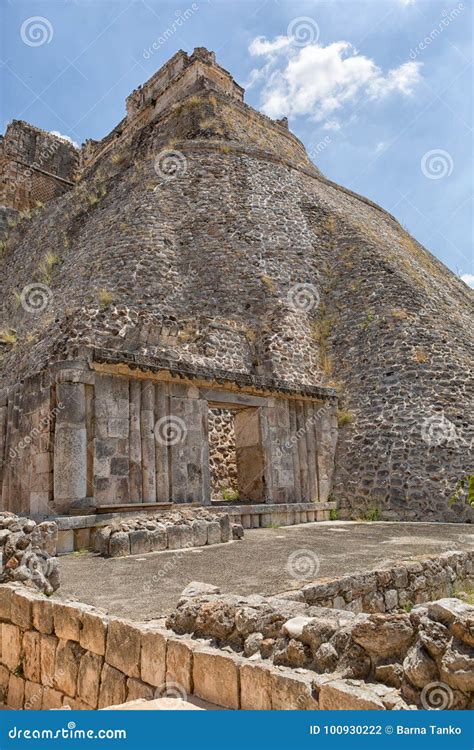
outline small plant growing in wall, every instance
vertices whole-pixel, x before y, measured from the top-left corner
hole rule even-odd
[[[232,488],[221,487],[221,495],[223,500],[228,501],[235,501],[239,499],[239,492],[236,490],[230,489]]]
[[[449,506],[459,501],[463,501],[472,508],[474,508],[474,475],[468,475],[463,477],[456,483],[454,491],[449,500]]]
[[[4,329],[0,331],[0,343],[8,345],[12,345],[16,343],[17,339],[17,335],[15,331],[11,329]]]
[[[330,509],[329,516],[329,520],[334,521],[340,520],[339,519],[339,513],[338,509]]]
[[[373,508],[369,508],[365,513],[363,517],[363,520],[371,522],[376,522],[380,520],[380,512],[377,506]]]
[[[424,349],[420,348],[421,349],[416,349],[413,355],[413,360],[419,364],[423,364],[427,362],[429,358],[428,352]]]
[[[360,324],[362,329],[366,330],[375,319],[375,312],[372,310],[368,310],[366,313],[366,317],[364,321]]]
[[[354,420],[354,415],[351,411],[343,410],[338,410],[337,414],[337,418],[338,426],[342,427],[353,422]]]
[[[55,254],[51,252],[47,252],[39,265],[39,271],[41,280],[46,284],[50,285],[52,278],[52,272],[54,268],[59,262],[59,257]]]
[[[111,292],[104,288],[102,288],[98,291],[98,295],[99,309],[102,311],[106,310],[114,301],[114,297]]]

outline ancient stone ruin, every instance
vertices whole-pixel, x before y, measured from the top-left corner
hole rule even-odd
[[[473,440],[468,383],[472,333],[469,289],[413,239],[380,207],[323,177],[285,122],[272,120],[243,103],[243,89],[217,63],[213,53],[199,47],[190,55],[180,51],[127,100],[127,116],[101,141],[89,141],[78,151],[73,145],[18,121],[10,125],[2,141],[3,189],[2,297],[3,301],[1,438],[3,443],[2,500],[4,509],[40,517],[162,503],[210,503],[212,497],[250,502],[324,504],[327,514],[336,502],[342,518],[376,512],[383,519],[464,520],[472,513],[456,489],[469,473],[466,456]]]
[[[0,583],[17,582],[39,590],[46,594],[50,595],[59,588],[59,570],[58,561],[56,557],[57,527],[54,522],[45,522],[37,524],[33,520],[16,516],[11,513],[3,511],[0,515],[0,548],[1,552],[0,569]]]
[[[1,627],[0,702],[11,708],[102,708],[162,698],[176,684],[185,696],[230,709],[433,708],[473,708],[473,607],[468,601],[473,583],[472,553],[455,551],[329,580],[309,580],[275,596],[221,594],[212,584],[188,586],[177,606],[152,622],[134,622],[74,601],[61,601],[57,554],[95,550],[97,566],[135,565],[175,551],[219,559],[215,551],[244,550],[254,531],[340,519],[471,522],[473,517],[469,452],[473,445],[472,384],[472,292],[379,206],[324,177],[284,119],[272,120],[244,103],[244,91],[205,48],[179,52],[127,98],[125,118],[101,141],[88,140],[81,148],[20,120],[12,122],[0,142],[0,245],[2,316],[0,335],[0,617]],[[444,686],[431,702],[427,694],[433,685]]]

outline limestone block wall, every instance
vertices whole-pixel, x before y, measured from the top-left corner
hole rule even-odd
[[[1,476],[3,509],[46,517],[96,507],[146,503],[188,503],[209,504],[211,500],[209,448],[209,407],[230,404],[236,407],[236,442],[237,482],[241,499],[272,503],[325,502],[329,498],[337,434],[336,403],[334,399],[327,402],[276,395],[258,396],[213,387],[212,383],[194,384],[192,380],[165,380],[156,375],[136,377],[128,367],[91,366],[85,361],[70,361],[56,365],[5,393],[0,408],[0,432],[4,456]]]
[[[0,182],[0,205],[24,211],[35,207],[61,195],[72,187],[79,158],[79,151],[69,142],[22,121],[15,120],[7,126],[6,134],[0,141],[0,163],[2,176]]]
[[[164,622],[139,623],[108,616],[105,612],[83,604],[46,598],[22,587],[0,585],[0,629],[1,635],[0,702],[12,709],[46,710],[67,707],[76,710],[92,710],[143,698],[149,699],[166,693],[167,687],[185,697],[192,694],[227,709],[258,708],[259,697],[250,683],[241,686],[241,669],[245,661],[240,657],[209,647],[204,643],[180,636],[164,627]],[[310,678],[288,669],[275,669],[273,673],[273,709],[303,709],[318,708]]]

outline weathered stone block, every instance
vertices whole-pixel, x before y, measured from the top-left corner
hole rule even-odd
[[[80,660],[84,652],[77,642],[73,641],[69,641],[59,640],[56,651],[55,669],[53,685],[57,690],[70,696],[75,698],[76,692],[77,679]]]
[[[53,605],[51,601],[45,598],[44,598],[33,601],[32,608],[32,622],[35,629],[41,633],[48,634],[52,633],[54,628]]]
[[[220,541],[224,543],[229,541],[231,537],[231,533],[230,522],[229,516],[224,514],[220,516],[219,520],[221,535]],[[256,517],[258,521],[258,516],[256,516]]]
[[[207,544],[209,545],[216,544],[221,542],[221,527],[219,521],[209,521],[207,528]]]
[[[12,586],[4,585],[0,585],[0,620],[11,621],[11,601],[12,595],[14,590]]]
[[[0,665],[0,704],[6,703],[8,691],[8,686],[9,682],[10,672],[4,665]]]
[[[82,627],[80,632],[79,643],[85,649],[99,655],[105,655],[106,643],[106,638],[108,622],[108,617],[99,611],[87,610],[85,609],[82,614]]]
[[[198,547],[207,545],[207,522],[203,520],[196,520],[192,522],[192,526],[194,535],[194,546]]]
[[[126,678],[123,673],[107,664],[104,664],[102,671],[99,695],[98,708],[104,708],[113,705],[117,705],[125,702],[126,696]]]
[[[48,687],[44,687],[43,691],[43,695],[42,710],[49,710],[60,709],[62,706],[62,701],[63,697],[62,693],[52,688]]]
[[[115,618],[111,618],[109,622],[106,648],[105,659],[108,664],[118,669],[131,677],[140,677],[140,657],[141,633],[139,628],[122,619]]]
[[[58,555],[66,554],[70,553],[74,551],[74,529],[58,529],[57,550]]]
[[[168,540],[167,531],[165,525],[159,524],[155,529],[149,532],[151,548],[154,551],[162,551],[168,547]]]
[[[158,628],[151,625],[141,628],[141,650],[140,671],[141,679],[145,682],[156,687],[160,687],[164,685],[166,672],[166,638],[163,632]]]
[[[134,700],[141,699],[149,700],[153,699],[154,695],[154,688],[138,679],[134,678],[128,678],[126,687],[127,689],[127,702]]]
[[[32,603],[38,597],[33,592],[25,588],[14,590],[11,600],[11,621],[24,629],[31,629],[32,625]]]
[[[29,680],[25,681],[24,698],[24,710],[39,710],[42,708],[43,700],[43,686]]]
[[[134,530],[129,533],[130,543],[130,555],[141,554],[145,554],[152,551],[152,546],[150,533],[145,529],[138,530]]]
[[[194,649],[193,674],[194,694],[210,702],[232,709],[238,709],[240,705],[239,684],[239,669],[243,661],[238,657],[221,653],[205,647]]]
[[[336,680],[329,683],[323,684],[320,689],[319,698],[319,706],[321,710],[385,710],[385,706],[376,693],[366,686],[354,684],[341,680]]]
[[[242,665],[240,669],[240,683],[241,705],[241,710],[272,710],[271,696],[272,688],[272,668],[269,666],[247,662]]]
[[[108,548],[108,554],[112,557],[117,557],[126,556],[130,554],[130,541],[129,534],[124,532],[115,532],[110,536]]]
[[[40,648],[41,668],[41,683],[45,686],[52,687],[54,683],[54,679],[56,655],[57,646],[59,641],[54,635],[42,635],[41,638]]]
[[[100,681],[103,664],[103,657],[86,651],[82,656],[78,670],[77,687],[77,697],[93,708],[97,708],[98,704]]]
[[[19,626],[7,623],[3,623],[1,627],[2,631],[2,662],[12,673],[16,670],[20,662],[21,644],[21,632]]]
[[[54,630],[57,637],[63,640],[70,640],[79,641],[82,617],[82,613],[80,607],[75,607],[70,604],[55,601],[53,604],[53,612]]]
[[[41,636],[37,631],[28,631],[24,633],[23,640],[23,669],[25,678],[33,682],[39,683],[41,679],[41,649],[40,651]]]
[[[316,699],[313,695],[311,673],[296,675],[293,671],[272,667],[271,695],[272,707],[275,710],[309,710],[318,708],[318,703]]]
[[[171,638],[167,640],[166,649],[166,684],[174,683],[181,686],[186,694],[191,694],[192,688],[193,651],[196,644],[190,640],[181,640]]]
[[[180,525],[168,526],[167,530],[168,536],[168,549],[177,549],[190,548],[194,546],[194,531],[191,525],[178,524]],[[219,529],[219,535],[220,533],[220,527]]]
[[[23,708],[24,700],[25,680],[21,677],[11,674],[9,680],[7,701],[7,705],[9,708],[19,710]]]

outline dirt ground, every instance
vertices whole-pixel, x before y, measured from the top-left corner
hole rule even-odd
[[[112,614],[139,620],[153,619],[167,614],[175,605],[183,588],[193,579],[218,585],[222,592],[248,595],[254,593],[269,595],[298,587],[299,583],[291,574],[290,555],[295,553],[309,560],[310,580],[363,571],[398,560],[448,551],[474,549],[473,527],[469,525],[432,523],[368,523],[335,521],[269,529],[245,530],[245,540],[186,550],[158,552],[124,558],[104,559],[92,553],[74,553],[60,558],[62,584],[55,597],[74,599],[106,609]]]

